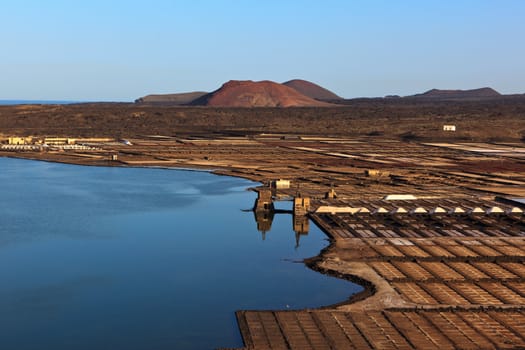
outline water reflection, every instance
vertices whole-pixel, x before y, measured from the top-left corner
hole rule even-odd
[[[257,230],[261,233],[262,237],[262,240],[265,240],[267,232],[271,231],[271,227],[274,219],[275,211],[273,210],[263,211],[259,211],[253,210],[254,217],[257,225]]]
[[[255,200],[254,193],[244,190],[257,184],[236,178],[218,177],[208,173],[162,170],[83,167],[0,158],[0,281],[0,343],[2,349],[160,349],[208,349],[220,347],[243,347],[233,312],[246,309],[295,309],[316,307],[340,302],[362,289],[358,286],[311,271],[300,261],[318,254],[326,245],[326,236],[315,226],[287,211],[276,208],[251,214],[239,210]],[[263,243],[257,232],[269,233]]]
[[[257,229],[261,234],[262,240],[266,240],[266,234],[271,231],[273,221],[276,214],[281,215],[292,215],[292,230],[295,235],[295,248],[297,249],[300,245],[301,236],[305,236],[308,235],[310,229],[308,216],[304,213],[300,214],[296,213],[292,210],[275,209],[275,208],[270,192],[263,189],[258,192],[259,194],[256,200],[253,208],[253,212],[257,227]]]
[[[294,213],[292,223],[293,221],[293,230],[295,233],[296,242],[296,246],[294,247],[298,248],[300,244],[300,237],[308,235],[309,231],[309,220],[307,216],[303,215],[295,215]]]

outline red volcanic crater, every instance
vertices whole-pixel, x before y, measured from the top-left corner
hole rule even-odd
[[[257,82],[251,81],[236,81],[232,80],[224,84],[217,90],[201,97],[192,102],[192,105],[196,105],[220,107],[299,107],[322,106],[332,106],[330,104],[316,100],[302,94],[296,90],[287,86],[270,81],[261,81]]]

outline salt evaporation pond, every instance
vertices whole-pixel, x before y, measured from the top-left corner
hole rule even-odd
[[[309,234],[302,237],[297,248],[290,215],[276,215],[265,240],[257,229],[253,213],[241,211],[253,205],[255,194],[245,189],[256,184],[242,179],[216,176],[210,173],[178,170],[87,167],[14,159],[0,158],[0,349],[209,349],[220,347],[241,347],[242,343],[233,312],[243,309],[293,309],[324,306],[343,301],[363,288],[356,285],[312,271],[297,261],[317,255],[328,243],[325,236],[315,225],[311,225]]]

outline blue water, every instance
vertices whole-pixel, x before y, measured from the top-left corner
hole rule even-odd
[[[58,100],[0,100],[0,105],[11,105],[32,104],[65,104],[82,103],[82,101],[78,101]]]
[[[298,261],[318,254],[327,244],[325,236],[313,224],[297,248],[290,215],[277,214],[263,241],[252,213],[240,210],[252,207],[256,194],[245,189],[255,183],[244,180],[198,172],[169,170],[84,167],[23,160],[0,158],[0,349],[210,349],[218,347],[241,347],[242,343],[233,312],[242,309],[287,309],[324,306],[343,301],[360,290],[360,286],[311,271]]]

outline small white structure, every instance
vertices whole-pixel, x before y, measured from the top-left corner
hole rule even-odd
[[[485,210],[483,208],[479,207],[476,207],[472,209],[469,212],[469,214],[485,214]]]
[[[370,210],[369,209],[365,207],[361,207],[359,211],[357,212],[360,214],[370,214]]]
[[[427,214],[428,212],[425,208],[421,207],[417,207],[413,209],[409,212],[412,214]]]
[[[397,246],[414,246],[415,244],[409,240],[408,239],[398,238],[393,238],[389,240],[390,243]]]
[[[397,207],[399,208],[396,208],[391,211],[390,210],[390,214],[394,215],[401,214],[406,214],[407,212],[407,210],[406,209],[402,207]]]
[[[521,208],[517,207],[513,207],[509,209],[505,212],[508,214],[523,214],[523,210]]]
[[[497,206],[492,206],[494,207],[489,208],[486,213],[489,214],[500,214],[504,213],[503,209],[501,209],[501,208]]]
[[[290,180],[279,179],[272,182],[272,187],[278,189],[289,189],[290,187]]]
[[[443,131],[455,132],[456,130],[456,126],[454,125],[443,125]]]
[[[418,198],[413,195],[409,194],[391,194],[386,196],[382,199],[387,200],[415,200]]]
[[[348,213],[352,214],[356,214],[360,212],[362,208],[360,207],[348,207],[347,210],[348,208]]]
[[[373,212],[373,214],[387,214],[389,211],[386,209],[382,207],[380,207],[376,209]]]
[[[438,207],[433,208],[430,212],[432,214],[445,214],[446,212],[447,211],[443,208],[438,206]]]
[[[460,207],[456,207],[452,209],[451,209],[449,213],[452,214],[464,214],[465,212],[465,210]]]
[[[388,172],[375,169],[368,169],[364,171],[365,176],[372,177],[377,177],[388,176],[389,174]]]
[[[332,214],[341,213],[355,214],[361,211],[363,208],[359,207],[346,207],[326,206],[320,206],[316,211],[316,213],[328,213]],[[364,208],[364,209],[369,210],[365,208]]]

